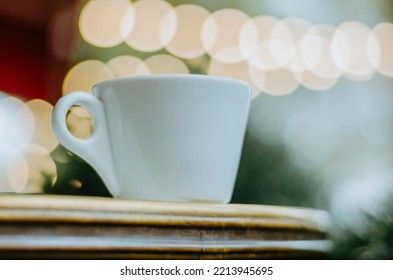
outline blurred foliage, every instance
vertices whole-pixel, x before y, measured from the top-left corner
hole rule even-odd
[[[389,207],[380,217],[368,217],[369,226],[367,231],[359,235],[347,229],[339,229],[339,226],[333,228],[334,232],[332,230],[332,238],[335,242],[335,246],[331,257],[334,259],[369,259],[367,260],[381,259],[385,260],[389,259],[393,259],[393,208]],[[393,198],[391,198],[391,203],[393,203]]]
[[[81,159],[74,155],[69,154],[60,144],[52,153],[52,157],[56,159],[56,157],[67,157],[65,162],[55,160],[57,171],[57,178],[56,183],[52,186],[47,184],[44,189],[44,193],[51,194],[73,195],[90,196],[97,196],[110,197],[111,195],[102,181],[94,169]],[[78,181],[78,184],[73,183]]]
[[[299,171],[290,163],[283,147],[281,146],[269,146],[262,143],[251,134],[246,133],[241,161],[239,166],[239,170],[234,192],[232,202],[237,203],[249,203],[293,206],[316,207],[315,199],[315,195],[313,191],[312,177]]]
[[[319,192],[315,185],[316,181],[312,175],[302,173],[291,165],[283,149],[279,147],[275,147],[262,144],[247,132],[233,198],[232,203],[247,203],[322,208],[328,203],[327,198],[321,200]],[[329,234],[335,245],[331,255],[331,259],[393,259],[393,196],[382,214],[375,216],[365,214],[368,227],[361,233],[356,232],[338,223],[333,219]]]

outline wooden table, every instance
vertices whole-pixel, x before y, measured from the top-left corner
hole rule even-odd
[[[224,205],[173,203],[130,201],[108,198],[44,195],[14,195],[0,195],[0,258],[11,259],[179,259],[256,259],[327,258],[333,244],[328,240],[326,232],[329,225],[329,216],[324,211],[289,207],[232,204]]]

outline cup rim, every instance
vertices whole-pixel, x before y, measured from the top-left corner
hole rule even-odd
[[[217,81],[223,81],[243,86],[248,89],[248,93],[251,97],[252,93],[252,89],[250,85],[244,81],[237,79],[228,77],[220,76],[213,76],[202,74],[146,74],[142,75],[138,75],[134,76],[122,77],[113,78],[101,81],[95,84],[92,89],[93,93],[97,87],[101,87],[108,86],[119,81],[135,81],[152,80],[152,79],[156,80],[160,80],[183,79],[204,80]]]

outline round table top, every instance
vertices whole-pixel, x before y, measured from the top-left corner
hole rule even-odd
[[[288,258],[327,258],[332,245],[327,236],[329,224],[329,215],[323,211],[303,208],[261,205],[233,204],[210,204],[178,203],[124,200],[111,198],[51,195],[32,195],[10,194],[0,196],[0,257],[5,258],[115,258],[192,259],[210,258],[215,259]]]

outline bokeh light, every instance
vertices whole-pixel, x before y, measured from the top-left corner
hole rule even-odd
[[[67,94],[74,91],[82,91],[90,93],[94,85],[101,81],[115,77],[114,73],[110,67],[101,61],[95,60],[88,60],[79,63],[69,70],[63,82],[63,94]],[[85,139],[91,134],[93,127],[91,117],[88,111],[79,106],[74,106],[69,111],[66,119],[66,123],[69,130],[76,138]],[[111,63],[112,67],[117,63]],[[115,70],[119,70],[118,66]]]
[[[132,31],[125,41],[130,47],[140,51],[151,52],[159,50],[167,45],[175,35],[177,27],[177,17],[173,7],[165,1],[159,0],[140,0],[134,3],[135,15],[135,24]]]
[[[304,70],[310,70],[315,68],[319,64],[321,60],[324,47],[324,37],[315,30],[310,28],[303,35],[299,40],[297,45],[299,58],[303,66],[304,64]]]
[[[207,74],[213,76],[219,76],[237,79],[245,82],[249,84],[253,88],[253,92],[252,97],[254,98],[260,94],[260,88],[263,88],[264,81],[264,77],[263,72],[256,78],[256,82],[253,81],[250,75],[249,69],[249,65],[244,61],[237,63],[230,63],[232,64],[223,63],[212,58],[208,67]]]
[[[112,47],[122,43],[133,30],[135,18],[135,13],[130,1],[126,0],[90,0],[83,8],[80,14],[79,23],[79,28],[82,36],[86,42],[99,47]]]
[[[34,99],[27,102],[13,96],[5,95],[0,97],[0,111],[2,122],[2,128],[0,131],[0,192],[35,193],[42,193],[44,185],[48,183],[53,184],[56,173],[56,168],[50,155],[50,153],[59,145],[53,134],[50,125],[50,117],[53,106],[46,101],[39,99]],[[40,157],[32,157],[32,152],[38,149],[40,152]]]
[[[64,79],[63,84],[62,91],[64,95],[74,91],[80,91],[91,92],[92,87],[99,82],[107,79],[114,78],[114,75],[109,67],[104,63],[100,61],[96,60],[87,60],[79,63],[75,65],[69,70]]]
[[[148,68],[151,74],[188,74],[190,73],[188,68],[186,64],[179,59],[173,56],[164,54],[158,54],[160,55],[155,55],[148,58],[144,61],[144,62]]]
[[[273,57],[281,67],[287,68],[291,71],[303,71],[304,67],[303,62],[300,57],[302,55],[297,52],[297,45],[298,43],[310,27],[311,25],[308,21],[298,18],[285,18],[287,19],[280,20],[274,27],[272,31],[272,36],[278,44],[277,45],[273,45],[271,50]]]
[[[43,193],[45,185],[51,187],[55,184],[57,176],[57,171],[56,166],[48,150],[40,145],[34,144],[29,144],[22,150],[27,166],[29,175],[24,187],[23,190],[24,193]]]
[[[311,71],[307,70],[302,72],[294,73],[294,77],[297,79],[300,84],[307,88],[317,91],[321,91],[326,90],[331,88],[338,82],[338,78],[328,78],[322,77]]]
[[[112,58],[111,60],[107,62],[107,66],[111,69],[115,77],[123,77],[139,75],[145,75],[150,73],[149,69],[143,61],[137,57],[124,55],[125,56],[120,56]]]
[[[140,0],[132,3],[127,0],[106,1],[102,0],[89,0],[80,13],[80,30],[82,34],[86,33],[82,26],[96,27],[95,20],[103,18],[102,22],[109,21],[110,16],[101,16],[102,10],[113,9],[116,20],[112,21],[113,35],[118,39],[108,43],[107,47],[117,45],[123,40],[132,48],[141,52],[155,52],[164,48],[173,56],[160,56],[166,54],[154,54],[143,61],[140,57],[128,55],[111,57],[106,65],[102,62],[96,62],[96,69],[85,75],[75,69],[71,69],[64,81],[63,94],[77,89],[87,91],[98,81],[115,77],[163,73],[189,73],[199,68],[198,74],[210,74],[212,65],[220,63],[229,67],[226,74],[212,74],[219,75],[234,76],[249,83],[254,89],[254,98],[260,91],[273,95],[287,95],[297,90],[300,85],[315,91],[327,90],[335,85],[342,76],[355,81],[367,80],[373,77],[376,70],[385,75],[392,76],[390,62],[389,40],[392,27],[387,23],[378,24],[372,31],[366,24],[354,21],[345,22],[336,27],[325,24],[312,24],[304,18],[290,17],[281,19],[266,15],[258,15],[252,18],[244,12],[233,8],[221,8],[211,13],[205,8],[196,4],[182,4],[175,7],[163,0]],[[75,76],[85,77],[78,82],[70,82],[73,71],[78,72]],[[202,58],[204,64],[195,66],[192,60],[206,56],[208,61]],[[84,35],[84,40],[97,46],[105,46],[98,42],[94,43]],[[241,75],[235,74],[241,67],[245,72]],[[104,34],[104,29],[99,27],[97,32]],[[160,61],[169,62],[166,66]],[[189,60],[183,62],[179,58]]]
[[[33,136],[31,142],[39,145],[45,148],[48,152],[52,152],[59,144],[57,140],[52,131],[50,122],[52,110],[53,110],[53,105],[41,99],[34,99],[27,102],[26,101],[26,105],[30,110],[34,119],[35,124],[35,128]]]
[[[288,64],[284,65],[288,70],[295,72],[301,72],[306,70],[306,68],[302,54],[304,47],[302,40],[306,40],[310,37],[305,36],[312,25],[304,19],[296,18],[287,18],[280,21],[275,27],[272,34],[276,33],[276,32],[280,34],[288,28],[289,28],[292,34],[291,39],[288,43],[289,50],[287,51],[289,55],[289,59]],[[286,61],[286,59],[282,59],[282,52],[278,52],[273,51],[273,54],[278,62],[281,58],[281,64],[282,66]],[[319,46],[315,45],[314,44],[313,53],[318,50]],[[313,43],[320,42],[315,40]],[[308,44],[306,49],[310,49],[308,46]],[[305,42],[307,44],[310,42]]]
[[[8,145],[16,149],[21,147],[27,144],[32,138],[35,128],[35,124],[33,116],[29,108],[20,100],[14,97],[9,96],[7,97],[0,98],[0,105],[3,109],[3,128],[0,132],[0,145]]]
[[[201,34],[202,30],[202,25],[209,15],[209,11],[197,5],[191,4],[186,4],[175,7],[175,11],[177,16],[178,23],[176,32],[172,40],[167,44],[166,48],[169,52],[176,56],[189,59],[191,58],[195,58],[204,54],[205,50],[202,43],[201,36],[197,36],[197,34]]]
[[[370,28],[366,25],[359,22],[351,22],[343,22],[337,29],[332,39],[332,53],[333,59],[339,69],[341,69],[348,78],[356,80],[366,80],[371,78],[375,71],[374,65],[379,61],[379,46],[376,37],[371,32]]]
[[[315,25],[308,29],[307,35],[312,36],[318,36],[314,37],[314,41],[317,40],[318,48],[317,52],[311,49],[315,45],[303,46],[302,49],[301,56],[308,71],[317,76],[324,79],[330,80],[339,79],[344,71],[340,70],[334,62],[331,52],[331,40],[333,36],[335,31],[335,27],[330,25],[320,24],[322,25]],[[309,51],[314,52],[314,58],[309,61],[308,55]]]
[[[393,23],[380,23],[375,26],[372,32],[377,39],[379,47],[380,53],[381,58],[380,59],[375,66],[378,72],[384,75],[389,77],[393,77],[393,51],[392,53],[393,47]]]
[[[27,163],[24,156],[16,149],[10,146],[6,146],[2,145],[4,146],[0,146],[0,175],[1,179],[0,179],[2,191],[9,192],[23,192],[28,180],[29,172]]]
[[[312,24],[304,18],[296,17],[289,17],[281,19],[268,15],[259,15],[252,17],[239,9],[229,8],[217,9],[212,13],[202,6],[195,4],[181,4],[174,7],[165,0],[141,0],[133,2],[126,0],[90,0],[85,5],[80,14],[79,26],[81,34],[96,34],[98,39],[89,39],[87,35],[82,38],[93,45],[104,47],[111,47],[124,41],[133,49],[140,52],[155,52],[164,48],[173,56],[165,58],[171,63],[165,68],[154,54],[143,61],[140,57],[128,55],[111,57],[105,66],[100,61],[103,73],[101,78],[85,79],[87,86],[76,85],[67,90],[68,81],[64,83],[63,92],[69,92],[77,88],[86,91],[96,82],[107,78],[160,73],[189,73],[200,67],[197,74],[209,74],[209,65],[218,63],[235,64],[228,72],[232,72],[241,65],[246,71],[240,79],[247,81],[255,88],[254,97],[261,91],[273,95],[286,95],[296,90],[300,84],[312,90],[322,91],[333,87],[342,76],[355,81],[367,80],[373,77],[376,70],[387,76],[392,76],[389,46],[391,24],[381,22],[372,30],[365,24],[355,21],[344,22],[337,27],[325,24]],[[211,64],[206,60],[203,65],[194,66],[193,59],[204,57],[212,60]],[[65,11],[57,22],[69,20]],[[111,21],[104,29],[94,22],[100,21],[104,26],[106,21]],[[113,35],[112,39],[104,39],[106,31]],[[278,75],[282,80],[285,86],[277,84]],[[179,58],[188,60],[183,63]],[[244,67],[243,60],[249,66]]]
[[[254,88],[254,92],[253,97],[255,97],[261,93],[262,90],[263,92],[266,82],[266,71],[255,67],[252,65],[248,64],[248,78],[249,76],[251,82],[249,82],[253,87]]]
[[[236,9],[222,9],[211,14],[204,22],[202,28],[202,42],[206,51],[210,56],[218,61],[226,63],[236,63],[244,60],[244,51],[241,50],[241,46],[239,40],[240,34],[244,25],[246,24],[249,19],[248,15]]]
[[[295,78],[305,87],[317,91],[327,90],[335,85],[341,75],[341,73],[336,66],[333,61],[330,54],[330,40],[335,28],[327,25],[316,25],[308,28],[299,40],[296,47],[296,55],[298,55],[298,70],[302,71],[294,71]]]
[[[88,111],[83,108],[79,106],[74,106],[72,107],[71,107],[67,115],[66,119],[66,123],[67,127],[71,134],[80,139],[85,139],[89,137],[93,130],[93,123],[91,119],[91,116]]]
[[[291,50],[292,35],[291,31],[286,25],[282,24],[278,27],[277,26],[280,21],[274,17],[268,16],[258,16],[249,20],[244,24],[240,33],[240,39],[241,51],[246,52],[243,56],[247,57],[250,64],[254,67],[263,70],[275,70],[287,64],[290,59],[292,48]]]
[[[73,179],[69,182],[69,186],[74,189],[78,189],[82,188],[82,184],[83,185],[81,181],[77,179]]]
[[[265,84],[263,90],[266,94],[277,96],[287,95],[295,91],[299,87],[299,83],[298,81],[292,72],[284,68],[279,68],[281,69],[266,71],[265,74]]]

